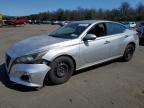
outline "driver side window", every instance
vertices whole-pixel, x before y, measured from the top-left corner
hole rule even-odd
[[[97,37],[101,37],[106,35],[106,28],[105,30],[106,27],[104,23],[100,23],[98,24],[97,24],[91,28],[89,32],[87,33],[89,34],[93,34],[97,36]]]

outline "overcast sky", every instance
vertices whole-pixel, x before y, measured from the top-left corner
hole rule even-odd
[[[48,11],[48,10],[51,11],[59,9],[57,8],[68,9],[76,9],[77,7],[90,8],[94,8],[98,9],[100,8],[107,9],[118,8],[122,2],[126,1],[129,2],[132,7],[136,7],[139,3],[143,3],[144,5],[144,0],[0,0],[0,13],[7,15],[16,16],[21,16],[28,15],[41,12]]]

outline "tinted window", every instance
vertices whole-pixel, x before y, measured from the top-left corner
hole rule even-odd
[[[92,27],[88,33],[89,34],[93,34],[97,36],[97,37],[101,37],[106,35],[106,33],[105,24],[101,23],[100,24],[96,24],[96,25]]]
[[[125,31],[126,27],[122,25],[115,23],[106,23],[107,29],[107,35],[110,35],[122,33]]]

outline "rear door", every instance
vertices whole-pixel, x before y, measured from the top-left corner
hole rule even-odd
[[[110,22],[108,22],[107,24],[106,22],[107,34],[109,36],[110,46],[110,57],[113,57],[121,55],[123,51],[124,41],[125,38],[127,38],[127,35],[124,33],[126,29],[126,27],[118,23]]]

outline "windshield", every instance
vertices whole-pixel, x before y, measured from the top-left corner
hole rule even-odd
[[[74,39],[79,37],[81,33],[82,35],[83,31],[91,24],[85,24],[75,23],[71,23],[67,25],[63,27],[62,27],[59,29],[51,33],[50,36],[59,38]]]

